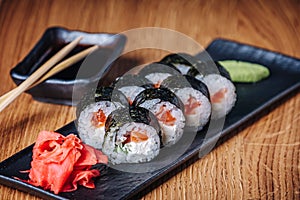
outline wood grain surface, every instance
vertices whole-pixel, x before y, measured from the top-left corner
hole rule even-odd
[[[48,27],[58,26],[92,32],[102,32],[117,33],[134,28],[151,26],[167,28],[178,31],[192,38],[205,47],[213,40],[220,37],[230,39],[264,48],[300,58],[300,0],[273,1],[271,0],[261,1],[160,1],[156,0],[142,1],[125,0],[121,1],[65,0],[0,0],[0,95],[16,87],[9,75],[10,70],[23,59]],[[185,169],[146,195],[143,199],[299,199],[300,195],[300,147],[300,95],[298,90],[270,108],[257,118],[249,122],[238,134],[222,144],[206,156]],[[48,104],[35,101],[27,94],[23,94],[0,114],[0,144],[1,150],[0,161],[5,159],[33,143],[41,130],[56,130],[74,119],[74,108],[67,106]],[[135,59],[141,63],[154,61],[160,59],[166,52],[144,50],[139,52],[132,52],[124,56],[124,65],[136,64]],[[34,196],[0,185],[0,199],[40,199]]]

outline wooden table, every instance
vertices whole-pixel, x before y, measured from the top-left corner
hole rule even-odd
[[[300,58],[300,4],[299,0],[281,1],[192,1],[116,1],[70,0],[63,1],[37,0],[2,0],[0,4],[0,81],[0,94],[16,87],[9,75],[9,71],[25,56],[38,40],[46,29],[51,26],[61,26],[71,29],[76,29],[93,32],[104,32],[117,33],[134,28],[151,26],[169,28],[180,32],[194,39],[205,47],[214,39],[220,37],[230,39],[264,48]],[[284,199],[296,199],[300,197],[300,158],[300,95],[298,90],[269,109],[262,115],[249,123],[247,127],[203,158],[190,166],[146,195],[144,199],[263,199],[269,198]],[[55,130],[74,119],[74,108],[68,106],[48,104],[35,101],[27,94],[23,94],[0,114],[1,161],[33,143],[41,130]],[[0,185],[0,199],[40,199],[26,193]],[[139,53],[128,53],[127,57],[132,58],[138,55],[142,58],[142,62],[149,62],[160,59],[163,52],[154,53],[146,50]]]

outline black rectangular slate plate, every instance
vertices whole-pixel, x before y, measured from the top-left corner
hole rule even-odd
[[[226,138],[233,133],[238,133],[238,128],[257,117],[263,110],[267,109],[276,102],[292,92],[297,92],[300,87],[300,60],[288,56],[243,44],[221,39],[217,39],[208,46],[207,50],[214,60],[221,60],[232,59],[252,62],[264,65],[270,69],[271,73],[270,77],[262,81],[252,84],[236,84],[238,99],[236,105],[230,114],[227,116],[224,127],[220,138]],[[47,199],[128,199],[141,197],[154,188],[165,181],[196,160],[204,152],[199,152],[200,148],[205,151],[217,135],[213,135],[208,139],[204,141],[200,134],[197,135],[189,149],[178,159],[174,162],[166,167],[154,172],[148,173],[127,173],[108,168],[102,171],[100,178],[96,180],[96,188],[92,190],[80,187],[77,191],[69,193],[62,193],[57,195],[14,179],[13,177],[18,177],[26,180],[26,175],[20,173],[19,170],[29,169],[32,155],[32,145],[17,153],[11,157],[0,163],[0,183],[38,196]],[[58,131],[65,135],[77,131],[73,122],[58,130]]]

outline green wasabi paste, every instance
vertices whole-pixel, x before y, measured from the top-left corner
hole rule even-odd
[[[232,60],[225,60],[223,61],[219,61],[219,62],[229,73],[233,82],[252,83],[257,82],[268,77],[270,73],[269,69],[261,65],[248,62]]]

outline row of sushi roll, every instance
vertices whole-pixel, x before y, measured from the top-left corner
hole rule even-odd
[[[151,160],[157,156],[161,148],[171,146],[177,143],[184,133],[184,127],[191,127],[198,131],[202,130],[209,121],[221,118],[228,114],[234,105],[236,100],[235,87],[231,81],[229,75],[223,67],[217,63],[205,62],[201,61],[190,55],[181,53],[182,54],[171,54],[165,57],[159,62],[149,64],[140,70],[138,74],[128,74],[118,78],[110,87],[100,87],[83,98],[77,109],[79,135],[84,142],[98,149],[101,149],[109,157],[109,161],[113,164],[146,162]],[[217,70],[213,69],[212,64],[217,66]]]
[[[219,62],[215,62],[211,60],[207,61],[202,61],[188,54],[182,53],[177,54],[172,54],[165,57],[160,62],[178,70],[183,75],[187,75],[193,77],[198,80],[202,81],[207,87],[209,91],[210,96],[210,100],[212,108],[212,119],[218,119],[223,117],[230,112],[235,104],[236,100],[236,90],[234,85],[231,81],[230,76],[226,69],[219,64]]]

